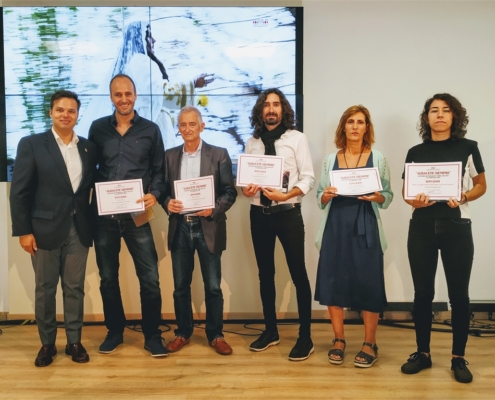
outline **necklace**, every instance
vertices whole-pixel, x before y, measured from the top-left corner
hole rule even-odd
[[[366,146],[363,145],[357,162],[355,167],[353,168],[357,168],[358,165],[364,150],[364,147]],[[346,151],[344,149],[344,159],[346,166],[347,169],[349,169],[348,164],[346,158],[346,154],[345,156]]]

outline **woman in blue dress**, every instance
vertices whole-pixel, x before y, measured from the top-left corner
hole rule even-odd
[[[320,250],[315,293],[315,300],[328,307],[334,333],[333,347],[328,354],[329,362],[338,365],[343,363],[345,346],[344,323],[344,308],[351,308],[362,311],[365,330],[364,341],[361,351],[355,356],[354,363],[356,367],[371,367],[377,359],[376,333],[379,316],[386,304],[383,264],[383,254],[387,246],[378,209],[388,207],[392,200],[393,194],[391,189],[389,168],[385,158],[379,151],[370,149],[374,142],[374,131],[369,112],[363,105],[349,107],[341,117],[335,136],[335,142],[338,152],[328,155],[324,161],[317,196],[318,206],[324,210],[315,246]],[[377,167],[383,189],[370,194],[353,197],[340,195],[330,180],[330,171]]]

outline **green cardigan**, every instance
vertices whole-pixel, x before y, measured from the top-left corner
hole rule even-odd
[[[378,168],[383,189],[380,193],[384,196],[385,200],[382,204],[371,202],[377,220],[382,251],[385,252],[387,245],[378,208],[387,209],[393,198],[393,194],[390,183],[390,173],[387,161],[382,153],[376,150],[372,150],[373,166]],[[320,224],[316,239],[316,246],[320,251],[323,234],[327,220],[332,201],[330,200],[328,204],[323,204],[321,200],[325,187],[331,186],[330,177],[330,171],[334,165],[337,153],[332,153],[325,158],[322,168],[320,182],[317,191],[317,202],[319,207],[324,210],[323,217]]]

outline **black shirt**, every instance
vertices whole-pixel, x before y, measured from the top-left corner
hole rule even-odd
[[[451,138],[441,141],[436,141],[428,140],[411,148],[406,157],[406,163],[458,162],[462,162],[462,192],[468,191],[471,179],[481,173],[485,172],[478,146],[476,141],[470,140],[465,138],[455,140]],[[428,207],[415,209],[413,213],[413,218],[469,218],[467,204],[461,206],[456,208],[450,208],[446,202],[438,202],[433,205]],[[402,177],[404,180],[404,171]]]
[[[165,192],[163,163],[164,153],[164,145],[159,127],[153,122],[141,117],[135,112],[134,117],[131,121],[132,125],[123,136],[116,130],[117,122],[114,114],[94,120],[89,130],[88,139],[96,144],[97,148],[96,158],[97,168],[96,182],[101,182],[142,178],[144,193],[152,193],[158,201]]]

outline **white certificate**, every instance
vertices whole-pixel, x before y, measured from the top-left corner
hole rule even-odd
[[[281,188],[283,181],[283,169],[284,161],[283,157],[277,156],[256,155],[246,154],[242,154],[238,156],[237,186],[248,186],[249,184],[253,184],[265,187]]]
[[[200,210],[215,208],[214,180],[213,175],[208,176],[191,179],[180,180],[174,181],[175,195],[177,200],[181,201],[184,207],[181,213],[187,213]]]
[[[431,200],[447,200],[450,198],[454,198],[460,201],[462,192],[461,182],[462,174],[462,162],[448,162],[444,163],[405,163],[404,199],[415,199],[418,194],[423,193],[427,194]]]
[[[144,197],[142,183],[142,179],[135,179],[129,180],[103,182],[95,183],[95,188],[99,215],[105,215],[127,213],[139,211],[143,211],[145,209],[144,202],[137,203],[136,201]]]
[[[381,182],[379,173],[377,167],[371,168],[361,168],[330,171],[330,181],[333,187],[338,189],[337,194],[347,196],[358,196],[373,193],[383,189]]]

